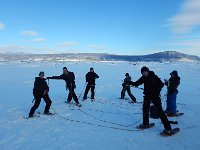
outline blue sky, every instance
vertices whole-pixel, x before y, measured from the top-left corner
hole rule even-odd
[[[70,52],[75,53],[79,52],[84,53],[90,52],[95,53],[105,53],[131,55],[140,55],[163,51],[174,50],[186,53],[200,56],[200,0],[13,0],[0,0],[0,53],[9,52],[44,53],[65,53]]]

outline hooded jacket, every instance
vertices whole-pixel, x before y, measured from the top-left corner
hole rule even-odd
[[[88,84],[93,85],[95,85],[95,79],[100,77],[94,72],[88,72],[86,75],[86,82],[88,82]]]
[[[165,83],[165,84],[168,88],[168,93],[178,92],[178,90],[177,89],[180,83],[180,77],[179,77],[177,72],[175,71],[174,71],[169,74],[174,76],[175,77],[171,77],[168,82]]]
[[[46,79],[38,77],[36,77],[35,80],[34,84],[33,93],[34,96],[38,96],[43,97],[44,91],[46,90],[48,94],[49,88],[45,80],[46,80]]]
[[[164,84],[157,75],[154,75],[156,74],[152,71],[149,71],[147,76],[145,76],[147,77],[143,76],[135,82],[130,81],[132,82],[129,83],[134,86],[138,86],[144,84],[144,92],[143,92],[145,96],[150,98],[154,98],[160,95],[160,92],[162,88],[164,85]]]
[[[69,88],[71,88],[72,85],[74,88],[75,84],[75,76],[73,72],[69,72],[68,70],[67,74],[61,74],[60,76],[56,76],[48,77],[48,79],[61,79],[65,81],[66,82],[66,86]]]

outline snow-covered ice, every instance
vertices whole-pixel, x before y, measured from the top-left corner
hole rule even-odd
[[[41,150],[127,150],[139,149],[144,150],[158,149],[167,150],[171,149],[182,150],[199,150],[200,146],[199,142],[200,136],[200,83],[200,67],[199,63],[139,63],[117,62],[87,62],[79,63],[75,62],[57,63],[43,63],[36,62],[32,63],[0,63],[0,69],[0,150],[30,150],[34,149]],[[177,99],[177,106],[179,111],[186,113],[182,116],[173,118],[169,118],[169,120],[178,121],[179,125],[172,125],[173,128],[178,127],[182,130],[177,134],[170,137],[162,137],[159,133],[164,129],[159,119],[150,119],[150,122],[155,122],[155,127],[141,131],[127,131],[97,126],[98,125],[134,130],[137,130],[136,126],[140,124],[142,116],[141,112],[142,104],[138,103],[133,105],[128,103],[129,100],[120,100],[121,84],[127,71],[135,82],[141,76],[140,69],[144,64],[152,70],[163,80],[170,77],[169,73],[174,70],[178,71],[181,78],[181,82]],[[81,99],[84,94],[80,95],[84,89],[85,83],[85,75],[89,70],[90,67],[94,67],[95,71],[100,77],[96,83],[96,99],[93,103],[89,100],[79,102],[84,106],[81,108],[82,112],[72,105],[68,105],[64,103],[68,93],[65,89],[65,82],[62,80],[49,80],[49,84],[50,90],[49,95],[53,102],[51,112],[56,111],[62,118],[57,115],[51,116],[40,115],[38,118],[24,119],[23,116],[27,116],[32,105],[33,96],[32,91],[34,80],[40,71],[45,71],[45,76],[60,75],[64,66],[75,73],[76,77],[76,93]],[[142,90],[135,88],[131,88],[132,92],[138,101],[142,101]],[[166,87],[162,89],[162,99],[163,107],[166,107],[165,99]],[[43,100],[36,112],[43,112],[45,104]],[[80,121],[79,123],[70,121],[63,118]],[[92,123],[92,125],[83,123],[82,122]],[[127,126],[129,127],[120,126],[115,124]]]

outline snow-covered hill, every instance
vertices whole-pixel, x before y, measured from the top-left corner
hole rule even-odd
[[[186,54],[174,51],[164,51],[166,52],[162,52],[146,55],[137,56],[127,55],[115,55],[103,53],[73,53],[53,54],[28,54],[22,53],[12,54],[0,54],[0,62],[29,62],[27,63],[34,62],[63,62],[74,61],[78,62],[78,61],[82,62],[95,61],[121,61],[140,62],[200,62],[200,58],[196,56]]]
[[[171,149],[182,150],[199,150],[200,146],[199,142],[200,136],[200,103],[199,99],[200,81],[199,75],[200,71],[200,63],[140,63],[134,64],[126,62],[86,62],[81,64],[72,62],[60,63],[53,62],[47,63],[29,62],[31,63],[1,63],[0,66],[0,127],[0,149],[3,150],[59,150],[132,150],[153,150],[167,150]],[[185,113],[182,117],[168,118],[174,121],[178,121],[179,125],[172,125],[172,127],[178,127],[181,129],[180,133],[170,137],[162,137],[159,133],[164,129],[159,119],[150,119],[150,122],[155,122],[155,127],[142,131],[137,131],[136,126],[140,124],[142,116],[141,112],[142,104],[129,104],[127,100],[122,100],[118,99],[120,95],[122,81],[126,72],[130,74],[133,80],[137,79],[141,76],[140,69],[143,65],[147,66],[157,74],[162,80],[170,77],[169,73],[175,69],[179,72],[181,79],[177,101],[178,110]],[[76,76],[76,94],[82,99],[82,92],[85,86],[85,75],[91,66],[94,67],[95,71],[100,77],[96,83],[96,99],[93,103],[89,100],[79,102],[84,106],[80,110],[73,105],[67,105],[64,101],[66,100],[67,94],[64,81],[60,80],[49,80],[50,96],[53,102],[51,112],[55,111],[60,115],[48,116],[42,115],[38,118],[24,119],[23,116],[27,116],[32,105],[32,89],[35,76],[38,76],[39,71],[43,70],[46,76],[60,75],[64,66],[68,67],[69,70],[74,72]],[[138,101],[142,101],[142,90],[136,88],[132,88],[132,92],[136,97]],[[166,108],[165,100],[166,86],[162,91],[162,97],[163,107]],[[39,109],[35,112],[43,112],[45,104],[42,100]],[[134,131],[119,130],[121,129],[133,130]]]

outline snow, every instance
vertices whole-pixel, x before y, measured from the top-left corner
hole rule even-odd
[[[199,99],[200,95],[200,80],[199,76],[200,70],[200,65],[197,63],[150,63],[106,62],[85,62],[79,63],[75,62],[57,63],[44,63],[35,62],[31,63],[0,63],[0,92],[0,150],[22,150],[26,149],[31,150],[33,149],[42,150],[126,150],[140,149],[145,150],[158,149],[167,150],[171,149],[182,150],[199,150],[200,146],[199,142],[200,136],[200,103]],[[150,122],[155,122],[156,125],[152,128],[138,132],[136,126],[142,123],[141,119],[142,117],[141,111],[142,103],[133,104],[129,104],[130,99],[126,100],[119,100],[122,81],[126,72],[130,74],[133,80],[137,79],[141,76],[140,69],[143,65],[147,66],[157,74],[162,80],[170,78],[169,73],[174,70],[178,71],[181,78],[181,82],[177,99],[177,106],[179,111],[186,113],[182,116],[173,118],[169,118],[169,120],[178,121],[179,125],[172,125],[173,128],[178,127],[182,130],[177,134],[170,137],[161,137],[160,132],[164,129],[159,119],[150,119]],[[68,93],[65,89],[65,83],[61,80],[50,80],[49,83],[50,90],[49,95],[53,102],[51,112],[56,111],[60,116],[56,115],[52,116],[46,116],[41,114],[39,118],[25,119],[23,117],[28,115],[33,100],[32,91],[34,80],[40,71],[45,71],[45,76],[60,75],[64,66],[75,73],[76,77],[76,94],[82,98],[85,85],[85,75],[88,71],[90,67],[94,67],[95,71],[100,77],[96,83],[96,99],[93,103],[88,99],[80,102],[83,106],[80,111],[76,106],[64,104]],[[142,90],[136,88],[132,88],[132,92],[138,101],[142,101]],[[164,109],[166,106],[165,99],[166,87],[164,87],[161,96]],[[45,104],[43,100],[36,112],[43,112]],[[108,127],[113,127],[123,129],[129,129],[135,131],[125,131]],[[81,122],[68,121],[69,119],[73,120]],[[106,126],[106,127],[97,126],[99,125]],[[91,124],[81,123],[86,122]],[[125,126],[115,125],[118,124]]]

